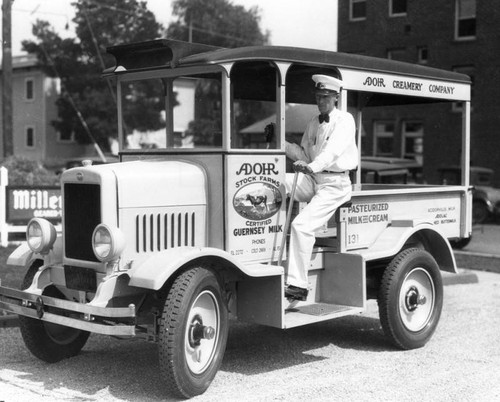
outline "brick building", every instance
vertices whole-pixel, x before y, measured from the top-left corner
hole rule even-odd
[[[470,76],[472,80],[471,147],[471,164],[495,169],[495,185],[500,186],[500,105],[500,52],[500,1],[493,0],[339,0],[338,27],[338,51],[393,59],[461,72]],[[457,107],[437,107],[431,113],[411,114],[402,107],[391,110],[372,111],[364,120],[363,127],[366,133],[363,143],[363,152],[368,155],[404,157],[415,157],[423,148],[424,173],[429,182],[438,180],[437,168],[444,165],[457,163],[461,151],[456,130],[461,114]]]
[[[40,161],[49,167],[58,167],[64,165],[64,160],[86,155],[88,147],[79,144],[71,137],[66,137],[56,131],[51,122],[57,118],[56,100],[60,94],[60,84],[58,79],[51,78],[44,74],[37,62],[36,55],[26,55],[13,57],[12,89],[13,93],[13,145],[14,155],[27,157],[31,159]],[[0,157],[3,156],[3,141],[0,141]],[[2,110],[0,106],[0,119]]]

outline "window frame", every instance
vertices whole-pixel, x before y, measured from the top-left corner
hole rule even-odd
[[[393,9],[394,9],[394,0],[389,0],[389,17],[403,17],[407,16],[408,12],[408,4],[407,0],[403,0],[405,1],[405,7],[406,11],[402,12],[397,12],[395,13]]]
[[[475,40],[477,36],[477,0],[455,0],[455,16],[454,39],[457,41],[466,41]],[[474,34],[472,35],[463,36],[459,35],[460,27],[460,23],[466,20],[471,20],[474,19]],[[474,13],[473,17],[461,17],[460,12],[462,1],[470,1],[474,3]]]
[[[27,125],[26,127],[25,125],[24,136],[24,145],[26,149],[35,149],[36,147],[36,133],[35,126],[31,125]],[[29,135],[30,137],[30,130],[31,132],[31,140],[32,144],[31,145],[29,144],[30,140]]]
[[[73,130],[71,133],[70,138],[67,139],[63,138],[62,137],[61,131],[57,130],[57,142],[60,143],[66,144],[75,142],[75,133]]]
[[[386,50],[386,58],[390,60],[401,61],[407,61],[407,48],[401,47],[397,47],[399,48],[390,48]],[[394,57],[396,54],[396,57],[398,53],[404,56],[402,58]]]
[[[429,58],[429,50],[428,46],[419,46],[417,49],[417,59],[419,64],[428,64]],[[425,58],[423,55],[424,51],[426,53]]]
[[[367,12],[366,8],[367,4],[367,0],[350,0],[349,3],[349,21],[353,22],[364,21],[367,19]],[[356,3],[364,3],[365,7],[364,17],[355,17],[353,16],[354,4]]]
[[[122,76],[118,78],[116,84],[118,107],[118,120],[119,148],[121,152],[128,152],[133,153],[140,150],[144,153],[145,148],[128,148],[125,146],[124,135],[130,134],[125,131],[125,125],[123,124],[125,116],[125,104],[123,97],[126,93],[123,87],[128,84],[132,84],[136,81],[140,81],[172,79],[175,80],[185,76],[211,74],[218,74],[221,79],[221,105],[223,105],[228,101],[224,99],[228,94],[226,90],[228,78],[226,71],[222,66],[218,65],[211,66],[179,68],[174,70],[146,71],[141,71],[135,72]],[[191,152],[201,152],[226,150],[227,146],[225,137],[223,133],[222,138],[222,145],[218,145],[211,147],[197,147],[193,148],[187,147],[175,147],[173,143],[167,143],[166,147],[155,148],[154,152],[177,152],[183,149],[187,149]],[[230,130],[224,130],[224,124],[227,124],[226,119],[227,119],[226,112],[223,107],[221,120],[222,128],[222,133]],[[178,131],[174,131],[168,121],[165,128],[166,135],[174,135]],[[173,113],[172,111],[171,122],[173,125]]]
[[[417,120],[403,120],[401,128],[401,157],[409,159],[416,158],[418,154],[414,152],[410,153],[406,153],[405,150],[407,143],[408,138],[422,138],[422,147],[424,146],[423,142],[425,129],[424,130],[424,125],[423,121]],[[421,124],[421,130],[418,132],[408,132],[406,128],[408,124]],[[420,155],[424,154],[422,152]]]
[[[34,77],[26,77],[24,81],[24,100],[30,102],[36,101],[35,100],[35,81]],[[29,97],[30,93],[31,91],[31,97],[30,95]]]
[[[383,120],[377,120],[373,121],[373,155],[378,157],[391,156],[391,158],[394,154],[394,150],[396,131],[396,122],[391,120],[387,120],[381,119]],[[380,153],[378,149],[379,138],[391,138],[392,141],[391,150],[389,153]],[[393,127],[393,131],[389,133],[390,132],[384,131],[383,133],[377,131],[377,125],[382,124],[386,125],[391,123]]]

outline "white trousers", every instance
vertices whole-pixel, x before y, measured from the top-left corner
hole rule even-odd
[[[296,201],[309,203],[296,217],[291,224],[291,230],[288,257],[287,284],[303,288],[308,288],[308,270],[315,241],[315,232],[321,229],[333,215],[339,206],[351,199],[352,188],[350,179],[348,174],[326,173],[320,173],[309,175],[299,173],[294,197]],[[286,181],[287,194],[290,194],[294,179],[294,174],[287,174]]]

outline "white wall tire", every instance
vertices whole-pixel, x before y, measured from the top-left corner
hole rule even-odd
[[[197,267],[182,273],[174,282],[166,299],[160,325],[159,348],[160,369],[168,390],[172,394],[180,397],[189,398],[203,393],[209,386],[216,374],[222,361],[227,341],[228,329],[228,315],[227,308],[219,282],[213,272],[202,267]]]
[[[404,250],[397,255],[386,268],[383,275],[378,298],[380,320],[385,334],[396,347],[403,349],[414,349],[424,346],[430,339],[435,331],[441,314],[443,299],[443,288],[440,270],[434,258],[425,250],[413,248]]]

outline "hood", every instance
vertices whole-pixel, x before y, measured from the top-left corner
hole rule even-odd
[[[62,176],[62,182],[93,183],[116,186],[119,208],[175,206],[186,205],[199,205],[206,204],[207,183],[204,169],[190,162],[182,161],[162,161],[148,160],[116,163],[93,166],[73,168],[64,172]]]

